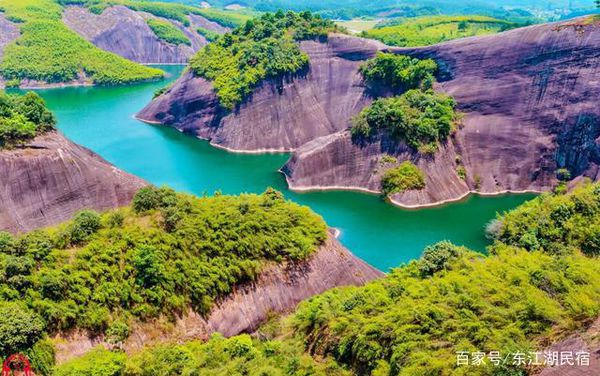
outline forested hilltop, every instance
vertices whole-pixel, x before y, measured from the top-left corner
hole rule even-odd
[[[247,22],[200,51],[190,62],[190,68],[197,75],[212,81],[221,106],[226,109],[231,110],[249,96],[257,85],[264,79],[295,73],[308,67],[310,57],[299,48],[296,42],[313,39],[324,41],[330,32],[340,31],[333,22],[307,12],[298,13],[277,11],[277,13],[268,13]]]
[[[135,63],[131,60],[141,63],[186,63],[188,58],[217,34],[228,27],[235,27],[250,18],[248,14],[167,3],[125,0],[0,0],[0,30],[7,35],[0,40],[0,77],[6,87],[33,87],[64,83],[82,85],[96,84],[105,85],[123,84],[160,78],[165,74],[161,70]],[[129,44],[137,40],[136,46]]]
[[[132,323],[154,320],[168,322],[192,310],[201,315],[207,315],[216,301],[232,292],[235,286],[255,280],[267,264],[301,261],[309,257],[327,238],[327,229],[323,220],[308,209],[286,201],[279,192],[270,189],[261,195],[221,196],[198,198],[176,193],[169,189],[148,187],[138,191],[130,207],[99,214],[88,210],[78,213],[71,221],[60,226],[15,237],[5,233],[0,233],[0,299],[2,303],[0,323],[0,355],[4,357],[25,350],[41,369],[47,369],[48,343],[44,333],[55,334],[77,329],[105,337],[109,343],[119,343],[127,339]]]
[[[502,216],[488,226],[488,235],[495,240],[486,256],[444,241],[426,248],[422,258],[392,271],[387,277],[362,287],[335,289],[304,302],[288,319],[274,321],[261,328],[257,339],[246,335],[225,339],[217,335],[206,343],[193,342],[182,345],[165,344],[149,348],[131,356],[99,349],[56,368],[56,375],[155,375],[159,370],[165,374],[262,375],[526,375],[535,373],[536,368],[510,362],[497,366],[489,362],[482,366],[457,366],[456,353],[460,351],[508,354],[522,352],[528,356],[591,324],[600,315],[600,247],[598,242],[600,221],[600,185],[585,183],[569,193],[547,193]]]

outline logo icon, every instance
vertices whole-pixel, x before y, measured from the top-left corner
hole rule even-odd
[[[32,376],[31,366],[29,360],[25,355],[21,354],[13,354],[6,359],[3,364],[1,376],[11,376],[13,373],[13,371],[19,371],[20,375],[27,376]]]

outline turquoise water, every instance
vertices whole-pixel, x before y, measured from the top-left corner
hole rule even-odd
[[[233,154],[211,147],[207,142],[189,137],[169,128],[144,124],[134,119],[134,114],[150,101],[155,90],[165,85],[165,81],[125,87],[85,87],[43,90],[39,91],[57,116],[59,129],[72,140],[93,150],[118,167],[158,185],[166,184],[176,189],[196,194],[212,193],[218,190],[224,193],[261,192],[271,186],[283,191],[288,198],[309,206],[324,217],[329,225],[341,230],[340,240],[355,254],[383,271],[419,257],[425,246],[445,239],[483,252],[486,243],[482,228],[496,213],[512,208],[533,197],[532,195],[511,195],[492,197],[472,196],[464,201],[439,207],[416,210],[403,210],[385,203],[377,196],[351,192],[334,192],[296,193],[287,190],[284,178],[276,171],[287,161],[288,155],[251,155]],[[174,80],[183,67],[164,66]]]

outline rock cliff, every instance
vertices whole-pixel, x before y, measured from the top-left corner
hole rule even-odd
[[[86,8],[78,6],[70,6],[65,8],[63,15],[63,21],[66,25],[99,48],[112,52],[135,62],[147,64],[185,64],[194,53],[209,42],[195,30],[200,27],[220,33],[225,32],[225,28],[200,16],[190,16],[190,26],[186,27],[181,22],[162,18],[160,19],[171,23],[181,30],[191,42],[191,46],[185,45],[173,45],[160,40],[148,26],[146,20],[150,18],[160,18],[147,13],[134,11],[124,6],[115,6],[107,8],[102,14],[98,15],[89,12]]]
[[[310,56],[310,69],[293,76],[264,81],[243,104],[230,114],[219,109],[218,102],[211,83],[189,72],[179,79],[167,93],[157,98],[138,114],[138,118],[144,121],[168,125],[198,137],[210,140],[213,145],[235,151],[242,152],[290,151],[318,137],[325,136],[347,128],[349,117],[357,113],[372,101],[372,94],[367,92],[358,70],[362,60],[371,57],[384,46],[377,42],[340,35],[331,35],[327,44],[304,40],[299,47]]]
[[[264,82],[245,103],[229,114],[218,111],[218,102],[210,83],[188,74],[180,79],[171,90],[148,105],[138,116],[143,120],[169,125],[202,138],[210,139],[212,144],[235,151],[254,152],[273,150],[294,150],[291,161],[282,169],[292,189],[354,189],[378,191],[382,172],[381,157],[383,153],[414,162],[428,175],[425,190],[393,195],[393,203],[406,206],[422,206],[458,199],[474,191],[491,194],[508,191],[546,191],[556,184],[555,171],[560,168],[569,168],[573,177],[584,175],[597,181],[600,174],[600,107],[597,102],[600,95],[600,22],[587,19],[577,19],[565,22],[531,26],[494,35],[469,38],[422,48],[391,48],[375,42],[347,36],[331,35],[327,44],[303,42],[301,48],[311,56],[310,68],[301,75]],[[347,131],[351,117],[371,102],[373,97],[388,93],[368,91],[357,72],[359,64],[379,50],[418,57],[435,59],[440,67],[436,89],[454,96],[463,115],[461,127],[434,157],[423,156],[383,137],[366,146],[353,143]],[[466,179],[461,179],[456,172],[459,165],[466,170]]]
[[[101,210],[127,205],[137,190],[146,184],[142,180],[126,173],[113,166],[94,153],[69,141],[57,132],[52,132],[35,138],[23,148],[0,151],[0,230],[7,230],[13,232],[22,232],[59,223],[69,219],[75,212],[87,208]]]
[[[375,269],[354,256],[339,243],[334,237],[330,237],[309,260],[294,264],[274,265],[266,268],[254,283],[238,287],[232,294],[218,303],[208,317],[202,317],[192,312],[181,318],[173,326],[161,331],[155,323],[148,323],[135,328],[124,346],[127,351],[135,351],[146,345],[159,341],[176,340],[207,339],[212,333],[219,332],[228,337],[247,332],[253,332],[274,313],[290,313],[303,300],[335,287],[355,285],[362,285],[369,281],[383,276],[383,273]],[[57,359],[59,363],[81,355],[98,345],[109,347],[101,337],[91,338],[81,333],[59,337],[63,340],[57,341]]]

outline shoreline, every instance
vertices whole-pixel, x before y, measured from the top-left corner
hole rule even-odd
[[[143,123],[151,125],[158,125],[170,128],[194,138],[204,141],[208,142],[210,146],[214,147],[214,148],[226,151],[233,154],[245,154],[249,155],[272,154],[288,154],[293,153],[296,149],[279,148],[265,149],[245,150],[235,149],[213,143],[211,139],[202,137],[197,135],[186,133],[182,130],[178,128],[165,124],[159,121],[148,120],[138,117],[136,113],[133,118]]]
[[[474,190],[469,190],[460,196],[453,198],[425,204],[404,204],[390,197],[386,200],[392,205],[396,207],[408,210],[415,210],[429,208],[440,207],[447,204],[455,203],[466,200],[473,195],[489,197],[505,195],[534,194],[541,194],[547,191],[534,189],[516,190],[507,189],[495,192],[482,192]],[[286,181],[287,189],[293,192],[302,193],[336,191],[354,192],[373,195],[381,195],[381,191],[373,190],[361,187],[343,186],[295,186],[291,183],[288,175],[282,170],[283,166],[276,171],[283,175]],[[210,139],[205,138],[195,135],[189,135],[195,138],[208,142],[210,146],[235,154],[259,155],[260,154],[286,154],[293,153],[296,149],[268,149],[246,150],[239,150],[212,143]],[[158,121],[153,121],[140,118],[135,114],[133,118],[141,122],[151,125],[159,125],[171,128],[185,134],[182,130],[172,126],[166,125]]]
[[[531,189],[519,190],[513,190],[507,189],[502,191],[492,192],[481,192],[473,190],[469,190],[462,195],[456,198],[443,200],[425,204],[419,204],[411,205],[401,203],[389,197],[388,197],[387,201],[394,206],[400,208],[410,210],[415,210],[427,208],[440,207],[449,204],[464,201],[473,195],[478,196],[489,197],[507,195],[532,194],[542,194],[548,191]],[[284,176],[289,190],[294,192],[305,193],[315,192],[340,191],[363,193],[375,195],[381,195],[382,192],[359,187],[339,186],[296,187],[290,184],[289,176],[280,169],[277,171]]]

